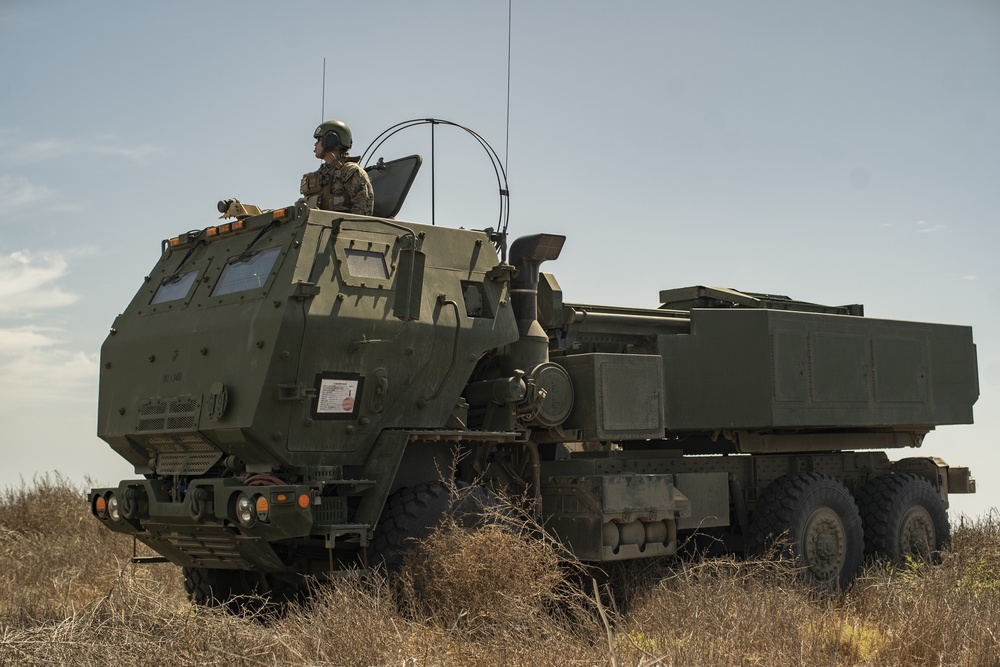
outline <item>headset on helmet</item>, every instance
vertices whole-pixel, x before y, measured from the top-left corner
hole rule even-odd
[[[342,149],[346,150],[351,148],[353,142],[350,128],[344,122],[335,120],[322,122],[316,129],[313,137],[321,140],[324,151],[329,151],[337,149]]]

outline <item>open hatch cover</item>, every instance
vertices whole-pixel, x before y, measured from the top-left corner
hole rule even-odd
[[[373,216],[387,218],[393,218],[397,215],[403,204],[410,188],[422,163],[422,157],[417,154],[386,162],[381,157],[376,164],[366,168],[374,191],[374,205]]]

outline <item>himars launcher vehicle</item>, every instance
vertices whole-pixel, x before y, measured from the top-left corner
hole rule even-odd
[[[778,296],[703,287],[660,291],[658,308],[642,309],[565,303],[559,283],[539,265],[559,258],[565,237],[545,234],[520,237],[506,249],[497,233],[396,221],[399,206],[380,203],[373,218],[318,210],[300,204],[265,212],[225,202],[235,220],[165,240],[160,258],[126,310],[117,318],[102,349],[98,433],[141,477],[89,492],[92,513],[108,528],[134,537],[184,569],[188,592],[203,604],[240,593],[292,591],[304,575],[329,576],[370,563],[398,564],[408,537],[425,535],[448,507],[448,482],[475,483],[532,500],[544,525],[584,561],[600,562],[671,555],[692,531],[712,533],[734,551],[762,549],[786,531],[810,578],[821,587],[845,586],[854,578],[866,553],[926,557],[948,539],[948,495],[976,491],[968,470],[926,456],[891,461],[883,450],[918,447],[936,425],[972,423],[978,388],[976,352],[970,327],[865,318],[860,305],[829,307]],[[625,258],[604,257],[600,265],[610,267]]]

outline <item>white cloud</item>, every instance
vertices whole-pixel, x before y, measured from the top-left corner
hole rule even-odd
[[[16,326],[0,326],[0,409],[7,413],[29,405],[34,401],[55,397],[65,400],[81,400],[92,392],[98,362],[96,356],[59,348],[64,330],[53,326],[20,325]],[[77,295],[62,290],[56,283],[67,274],[68,262],[62,253],[31,253],[27,251],[16,251],[0,258],[0,321],[32,317],[37,311],[66,306],[76,301]]]
[[[52,213],[69,214],[78,214],[88,210],[88,206],[86,204],[78,202],[65,202],[61,203],[54,203],[53,205],[49,206],[47,210]]]
[[[104,460],[103,467],[114,466],[114,460],[94,437],[100,353],[73,349],[74,328],[54,324],[51,314],[46,322],[37,321],[45,310],[65,306],[77,300],[76,295],[61,288],[59,284],[67,278],[71,257],[93,251],[84,247],[67,253],[21,251],[0,255],[0,422],[9,447],[5,454],[5,467],[0,473],[0,483],[15,483],[20,475],[30,476],[59,469],[80,474],[93,471],[98,464],[93,461]],[[57,310],[59,321],[71,316],[67,311]]]
[[[58,334],[60,330],[52,328],[48,328],[28,326],[8,329],[0,329],[0,354],[11,352],[21,352],[51,346],[56,344],[60,341],[49,334]]]
[[[54,283],[67,274],[68,262],[62,253],[47,252],[36,254],[25,251],[17,251],[0,257],[0,316],[13,316],[22,317],[35,311],[65,306],[73,303],[78,299],[77,295],[65,291]]]
[[[38,347],[29,346],[25,349],[9,349],[4,346],[0,349],[0,412],[16,413],[23,409],[43,403],[50,404],[54,402],[92,403],[97,385],[99,360],[98,355],[60,349],[50,346],[42,335],[42,345]]]
[[[49,199],[53,196],[53,191],[43,186],[36,185],[24,179],[5,175],[0,177],[0,204],[6,209],[28,205]]]
[[[63,329],[50,325],[21,324],[17,326],[0,326],[0,413],[15,414],[55,401],[83,403],[91,402],[96,384],[98,355],[62,349]],[[77,296],[60,288],[56,283],[66,275],[69,263],[62,253],[34,253],[19,251],[0,257],[0,320],[31,318],[42,310],[66,306],[76,301]]]
[[[96,356],[60,348],[64,330],[53,326],[22,325],[0,327],[0,409],[8,413],[30,405],[35,401],[46,401],[52,398],[77,401],[86,400],[95,383],[98,361]],[[76,295],[64,291],[54,283],[67,273],[68,262],[61,253],[32,254],[26,251],[19,251],[0,257],[0,318],[20,318],[33,316],[36,311],[68,305],[77,299]]]
[[[916,222],[917,228],[917,232],[922,234],[933,233],[946,229],[947,229],[947,226],[942,224],[931,224],[922,220]]]
[[[138,162],[158,152],[159,148],[151,144],[121,145],[115,143],[116,139],[113,135],[104,135],[88,141],[60,138],[46,138],[16,147],[6,153],[4,157],[7,161],[17,164],[27,164],[63,158],[75,154],[121,158],[133,162]]]

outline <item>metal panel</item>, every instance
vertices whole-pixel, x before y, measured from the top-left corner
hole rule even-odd
[[[598,353],[566,356],[552,360],[565,368],[573,381],[575,401],[574,408],[565,423],[565,429],[583,429],[585,441],[656,438],[662,437],[664,430],[664,412],[662,396],[662,360],[659,356]]]
[[[874,372],[875,399],[880,402],[923,403],[927,401],[927,379],[928,369],[926,345],[920,340],[909,338],[886,337],[873,340],[872,345]]]
[[[685,473],[674,475],[676,487],[690,502],[691,516],[678,518],[677,523],[678,529],[695,529],[730,525],[729,499],[729,475],[723,471],[713,473]]]
[[[606,475],[601,477],[601,510],[606,515],[633,515],[646,511],[659,518],[664,518],[666,511],[672,513],[675,507],[675,500],[673,492],[673,477],[668,475],[647,474],[643,475],[628,474],[624,475]]]
[[[673,476],[669,474],[627,474],[546,477],[542,485],[542,504],[545,526],[582,560],[607,561],[660,556],[676,553],[676,519],[691,515],[691,502],[673,486]]]
[[[869,400],[870,390],[870,361],[867,346],[868,341],[867,336],[849,333],[810,332],[810,358],[812,370],[811,383],[811,396],[814,401],[841,403],[854,402],[865,403]]]
[[[969,327],[872,319],[850,316],[757,309],[698,309],[691,311],[691,334],[685,335],[660,334],[656,342],[664,359],[666,428],[675,432],[688,430],[882,428],[890,424],[897,430],[926,430],[926,426],[972,422],[972,407],[978,396],[976,352]]]
[[[771,340],[774,372],[774,398],[776,402],[803,402],[809,400],[810,375],[811,369],[809,356],[808,337],[804,331],[780,330],[773,331]]]

